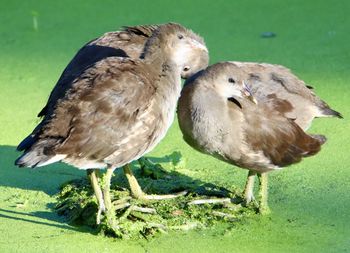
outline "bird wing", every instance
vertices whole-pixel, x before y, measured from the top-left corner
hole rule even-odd
[[[39,112],[38,117],[44,116],[49,113],[51,113],[54,107],[58,100],[65,96],[66,92],[71,88],[71,85],[74,79],[80,76],[86,69],[90,67],[97,62],[106,58],[115,56],[122,57],[128,57],[128,55],[121,49],[105,46],[100,45],[96,45],[88,43],[80,49],[67,66],[64,70],[52,91],[46,104],[44,108]]]
[[[37,138],[40,133],[42,128],[50,119],[52,115],[57,103],[60,99],[64,98],[66,94],[72,87],[73,81],[77,78],[87,69],[92,66],[97,62],[106,58],[116,56],[125,57],[127,56],[123,50],[114,48],[96,45],[89,45],[89,43],[82,47],[67,66],[56,84],[53,89],[46,104],[43,109],[39,112],[38,117],[43,117],[41,123],[34,129],[32,133],[28,136],[18,145],[17,150],[21,151],[24,150],[28,150],[37,140]]]
[[[136,26],[124,27],[122,31],[111,32],[107,33],[100,37],[90,41],[81,48],[73,58],[64,70],[52,91],[45,107],[39,112],[38,117],[44,116],[48,113],[48,110],[52,110],[58,99],[62,98],[70,87],[73,80],[82,74],[82,72],[97,62],[108,57],[124,57],[139,58],[142,52],[145,43],[148,37],[150,37],[157,26],[151,25],[147,26]]]
[[[131,34],[132,33],[138,35],[140,35],[146,37],[150,37],[153,33],[158,27],[157,25],[141,25],[137,26],[125,26],[123,27],[123,31],[125,31]]]
[[[121,31],[107,33],[100,37],[89,42],[82,47],[73,58],[64,70],[52,91],[46,104],[38,114],[38,117],[43,117],[42,122],[34,129],[32,133],[28,136],[18,145],[17,149],[18,151],[27,150],[37,141],[37,137],[40,133],[42,128],[51,117],[58,101],[63,98],[72,87],[73,80],[79,77],[84,71],[98,62],[109,57],[124,57],[139,58],[142,52],[146,40],[158,26],[144,26],[126,27]]]
[[[242,104],[245,123],[244,126],[245,138],[248,145],[255,151],[262,151],[265,156],[270,160],[272,164],[279,166],[286,166],[300,161],[304,157],[316,154],[320,149],[323,142],[318,138],[314,138],[306,133],[292,120],[284,117],[269,108],[262,105],[250,105],[247,103]]]
[[[290,71],[290,69],[280,65],[261,63],[249,63],[232,62],[249,73],[248,83],[251,87],[254,96],[265,103],[270,105],[271,109],[277,110],[284,115],[296,119],[301,112],[309,114],[311,118],[326,115],[331,115],[341,117],[341,114],[331,109],[328,104],[319,98],[314,92],[312,87],[301,80]]]
[[[153,86],[156,76],[139,61],[115,57],[110,57],[99,62],[84,72],[80,77],[76,79],[64,98],[57,104],[51,119],[42,129],[39,139],[60,139],[58,143],[50,147],[46,147],[48,153],[52,152],[56,154],[67,154],[75,158],[83,158],[100,161],[112,154],[117,150],[122,151],[119,160],[127,160],[138,152],[144,151],[147,147],[147,141],[157,121],[153,116],[150,108],[157,89]]]

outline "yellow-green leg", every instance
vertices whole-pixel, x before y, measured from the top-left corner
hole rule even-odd
[[[255,177],[257,173],[253,171],[249,171],[248,174],[247,178],[244,192],[244,196],[246,204],[248,204],[254,200],[255,200],[254,195],[254,185]]]
[[[111,197],[110,198],[110,193],[111,177],[112,179],[114,169],[110,167],[108,167],[105,175],[104,182],[105,185],[104,186],[103,192],[104,202],[106,210],[110,210],[112,206]]]
[[[175,198],[187,194],[187,191],[183,191],[175,194],[161,195],[148,195],[143,192],[137,180],[131,170],[129,164],[123,166],[124,174],[125,174],[129,184],[132,196],[137,199],[152,200],[158,200]]]
[[[130,187],[131,193],[132,196],[137,199],[142,199],[144,196],[145,195],[137,181],[135,177],[130,168],[130,164],[126,164],[123,168],[124,173],[128,181]]]
[[[103,195],[103,194],[100,187],[98,182],[98,178],[96,174],[98,173],[98,170],[94,169],[88,169],[87,172],[89,179],[90,177],[91,184],[93,188],[98,204],[99,207],[98,212],[96,218],[96,223],[99,224],[100,224],[101,218],[101,214],[103,211],[104,213],[106,208],[105,205]]]
[[[259,187],[260,185],[259,194],[260,201],[259,206],[259,212],[262,214],[269,214],[270,212],[270,210],[268,206],[268,176],[266,172],[264,173],[260,173],[258,174],[259,180]]]
[[[116,225],[115,214],[115,209],[112,205],[111,197],[110,193],[110,189],[111,181],[113,174],[114,170],[115,169],[110,166],[108,166],[104,177],[104,184],[103,193],[105,208],[106,206],[105,217],[107,222],[111,228],[116,228],[117,224]]]

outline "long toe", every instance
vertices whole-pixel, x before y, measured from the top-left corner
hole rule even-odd
[[[248,204],[256,200],[255,199],[253,192],[249,191],[250,192],[245,192],[244,195],[244,200],[246,204]]]
[[[101,217],[102,213],[105,213],[106,211],[106,209],[104,204],[102,201],[99,203],[99,207],[96,218],[96,223],[98,226],[101,222]]]
[[[178,192],[178,193],[162,195],[151,195],[143,194],[141,197],[141,199],[148,200],[162,200],[171,199],[179,197],[184,196],[189,192],[185,190],[184,191]]]

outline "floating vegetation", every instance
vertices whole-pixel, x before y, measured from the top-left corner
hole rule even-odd
[[[114,208],[104,215],[100,225],[96,225],[97,202],[88,180],[84,179],[74,180],[63,185],[61,190],[57,197],[58,201],[56,209],[59,214],[66,216],[70,224],[85,225],[96,228],[101,234],[121,238],[128,238],[147,237],[173,230],[207,229],[221,222],[235,223],[244,217],[254,214],[256,210],[255,206],[244,207],[240,193],[235,189],[229,189],[190,178],[174,170],[168,172],[159,164],[154,164],[147,159],[140,161],[136,173],[138,180],[148,194],[167,194],[187,190],[189,194],[172,199],[154,201],[138,200],[131,197],[127,188],[127,184],[120,172],[113,182],[111,188],[111,196]],[[173,166],[184,163],[179,160],[175,163],[169,163]],[[172,160],[171,155],[165,158]]]

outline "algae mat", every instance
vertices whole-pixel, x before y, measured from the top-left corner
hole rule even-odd
[[[49,1],[2,1],[0,11],[0,222],[0,252],[311,252],[350,252],[350,190],[349,124],[350,110],[349,93],[350,73],[349,19],[350,2],[345,0],[331,2],[326,0],[306,1],[297,0],[283,1],[179,1]],[[207,230],[170,233],[146,240],[118,240],[94,235],[93,231],[85,227],[70,226],[52,210],[56,201],[53,195],[57,193],[60,185],[69,180],[84,177],[84,173],[63,164],[57,164],[36,170],[18,169],[13,166],[13,161],[16,157],[15,146],[39,121],[34,117],[44,104],[51,89],[69,60],[83,43],[107,31],[116,30],[119,26],[147,23],[159,23],[173,21],[189,26],[204,37],[210,50],[212,63],[223,60],[261,61],[286,65],[315,88],[317,93],[336,109],[343,113],[345,120],[328,119],[316,120],[310,132],[326,134],[329,141],[317,156],[270,176],[270,206],[273,212],[271,216],[265,217],[255,216],[237,223],[229,230],[222,226]],[[165,139],[149,156],[159,159],[178,150],[186,161],[186,166],[178,172],[189,178],[218,185],[222,184],[243,187],[246,172],[195,152],[183,142],[176,121]],[[260,34],[272,32],[277,36],[263,39]]]

